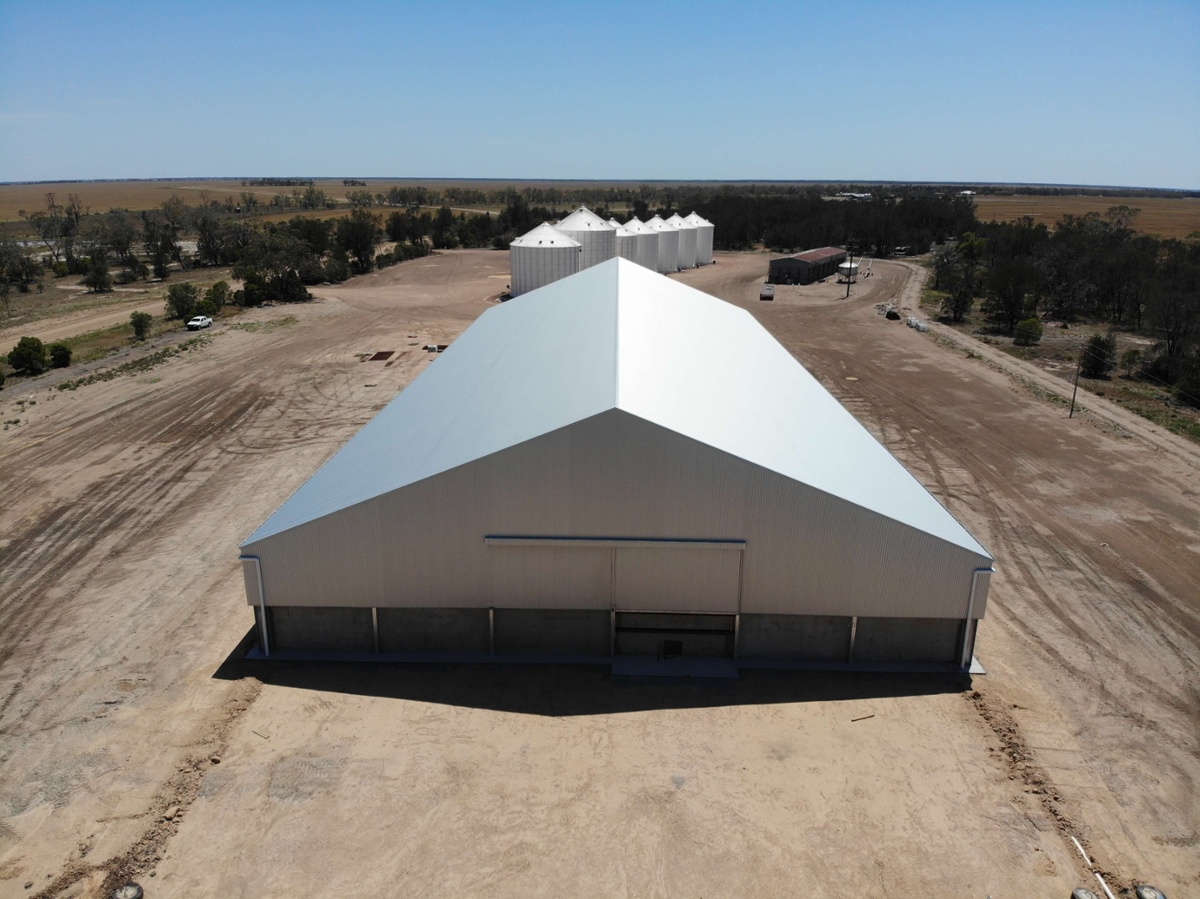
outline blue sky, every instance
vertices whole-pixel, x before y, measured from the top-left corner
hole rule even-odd
[[[615,179],[792,179],[1034,182],[1200,188],[1200,3],[1007,2],[807,4],[789,3],[355,2],[72,2],[0,0],[0,181],[262,175]]]

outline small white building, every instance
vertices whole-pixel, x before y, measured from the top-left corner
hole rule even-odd
[[[579,269],[581,250],[580,243],[559,231],[546,222],[510,243],[510,260],[511,272],[510,295],[515,297],[576,273]]]

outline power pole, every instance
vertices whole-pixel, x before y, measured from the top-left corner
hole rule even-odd
[[[850,294],[850,287],[853,268],[853,243],[851,240],[848,244],[849,260],[850,266],[847,273],[846,292],[846,298],[849,298]]]
[[[1075,405],[1079,378],[1081,369],[1083,354],[1089,350],[1086,344],[1081,349],[1074,381],[1074,385],[1068,418],[1072,418]]]

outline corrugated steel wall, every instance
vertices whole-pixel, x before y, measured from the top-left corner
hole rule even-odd
[[[702,225],[697,228],[696,261],[696,265],[704,265],[711,264],[713,260],[713,249],[714,225]]]
[[[511,282],[511,295],[515,297],[578,272],[580,267],[581,248],[571,246],[551,247],[528,247],[512,246],[510,250]]]
[[[579,265],[580,271],[615,257],[617,253],[615,229],[609,228],[589,230],[572,230],[560,228],[562,232],[581,244],[581,251]]]
[[[696,267],[697,253],[697,229],[689,225],[677,225],[679,244],[678,249],[678,267],[684,269]]]
[[[615,551],[614,605],[617,609],[683,612],[726,612],[734,615],[738,610],[740,551],[703,548],[620,548]]]
[[[609,608],[612,558],[607,548],[486,546],[487,535],[744,540],[742,613],[949,618],[965,618],[975,568],[987,565],[987,559],[619,411],[613,410],[246,548],[261,557],[268,603],[282,605],[574,608]],[[642,557],[627,568],[631,604],[657,595],[700,612],[699,602],[724,608],[739,552],[680,549]],[[982,617],[986,607],[987,578],[981,578],[973,617]],[[679,598],[691,591],[694,603]]]

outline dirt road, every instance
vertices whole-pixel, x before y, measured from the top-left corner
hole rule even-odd
[[[13,328],[0,330],[0,348],[14,345],[23,335],[36,337],[47,344],[84,334],[129,323],[131,314],[137,310],[156,316],[163,314],[164,302],[159,298],[151,302],[134,299],[127,302],[109,303],[101,311],[89,310],[62,317],[43,319]]]
[[[1193,450],[1100,413],[1072,419],[1025,384],[1034,373],[1015,360],[967,353],[874,314],[874,303],[899,296],[911,271],[882,262],[848,301],[833,284],[783,291],[773,304],[756,301],[766,257],[721,254],[718,264],[675,277],[750,309],[996,554],[999,566],[978,651],[990,673],[968,685],[956,679],[756,674],[719,686],[613,684],[601,670],[253,665],[236,659],[249,624],[235,546],[427,363],[423,344],[452,340],[508,282],[506,255],[467,250],[415,261],[329,290],[308,306],[253,311],[206,346],[144,373],[65,392],[37,391],[35,406],[2,405],[22,423],[0,434],[0,772],[0,895],[99,895],[131,873],[161,896],[310,894],[533,895],[1062,895],[1094,880],[1067,837],[1077,834],[1116,886],[1146,878],[1174,896],[1200,890],[1197,665],[1200,661],[1200,473]],[[359,361],[376,350],[397,351],[388,362]]]

